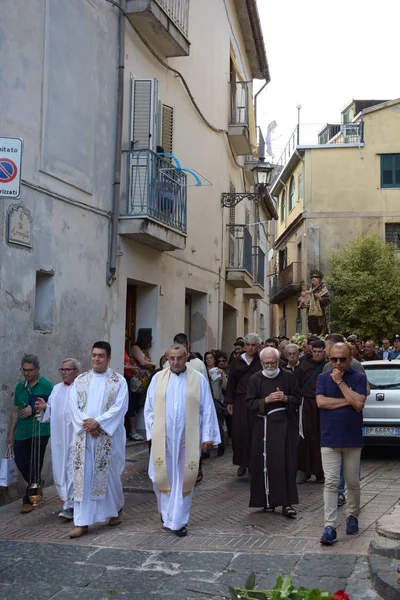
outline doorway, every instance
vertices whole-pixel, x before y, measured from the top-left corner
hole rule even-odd
[[[132,347],[135,343],[136,339],[136,318],[137,296],[137,286],[128,283],[127,288],[126,306],[125,345],[125,349],[129,355]]]
[[[221,346],[224,351],[230,353],[232,349],[232,346],[237,337],[237,311],[233,307],[228,304],[224,302],[223,305],[223,320],[222,337]]]
[[[207,343],[206,337],[207,327],[207,294],[186,288],[185,293],[185,332],[191,343],[191,350],[194,352],[200,352],[202,355],[207,349],[206,345]]]

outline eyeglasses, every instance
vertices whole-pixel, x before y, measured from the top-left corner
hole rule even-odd
[[[75,369],[77,368],[60,368],[57,370],[61,373],[67,373],[73,371],[77,370]]]
[[[21,367],[20,370],[21,372],[26,373],[33,373],[36,369],[37,368],[29,369],[25,369]]]
[[[330,361],[334,363],[337,362],[341,362],[339,363],[344,364],[347,360],[347,358],[345,357],[330,357]]]

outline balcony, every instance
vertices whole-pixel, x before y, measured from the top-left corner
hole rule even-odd
[[[186,174],[173,167],[171,163],[148,149],[131,151],[127,153],[128,163],[128,184],[127,205],[120,217],[119,234],[162,251],[169,251],[185,248],[186,240],[187,214],[187,199]]]
[[[228,225],[228,259],[226,273],[226,281],[236,288],[252,288],[253,284],[253,267],[252,244],[251,234],[245,225],[238,225]]]
[[[249,289],[244,289],[243,293],[246,298],[259,299],[263,299],[265,292],[264,284],[265,278],[265,254],[261,248],[257,246],[253,246],[252,250],[253,252],[252,258],[253,260],[253,286]]]
[[[278,161],[277,164],[283,168],[286,166],[298,147],[306,147],[317,148],[318,146],[326,148],[330,146],[335,147],[358,146],[363,143],[363,122],[351,123],[334,124],[330,123],[326,124],[317,123],[313,124],[301,124],[295,128]]]
[[[127,7],[126,11],[130,20],[138,29],[143,36],[153,44],[158,47],[165,57],[184,56],[188,56],[190,52],[190,43],[188,39],[189,9],[189,0],[127,0]]]
[[[253,149],[251,141],[250,128],[250,111],[254,109],[250,106],[251,96],[248,83],[239,81],[230,82],[231,97],[230,117],[228,131],[229,140],[236,155],[241,156],[249,155],[253,153]]]
[[[292,296],[299,293],[300,289],[302,263],[294,262],[285,267],[273,280],[270,290],[270,304],[279,304],[283,301]]]

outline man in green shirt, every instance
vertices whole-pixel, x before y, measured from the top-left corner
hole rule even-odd
[[[30,512],[34,509],[29,500],[31,484],[35,483],[41,486],[41,472],[46,448],[50,435],[50,424],[41,424],[35,416],[35,402],[39,397],[46,401],[51,393],[53,386],[51,382],[40,375],[40,365],[39,360],[35,355],[25,354],[21,362],[21,370],[24,380],[17,384],[14,395],[14,405],[7,436],[7,445],[14,445],[14,452],[16,464],[18,469],[27,483],[21,512],[25,514]]]

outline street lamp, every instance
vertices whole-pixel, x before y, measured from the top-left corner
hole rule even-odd
[[[256,182],[259,186],[261,183],[264,187],[270,183],[272,175],[273,167],[270,163],[264,160],[260,160],[254,168],[253,170],[256,175]]]
[[[302,107],[302,104],[298,103],[296,106],[298,112],[297,127],[297,145],[299,145],[300,137],[300,111]]]

